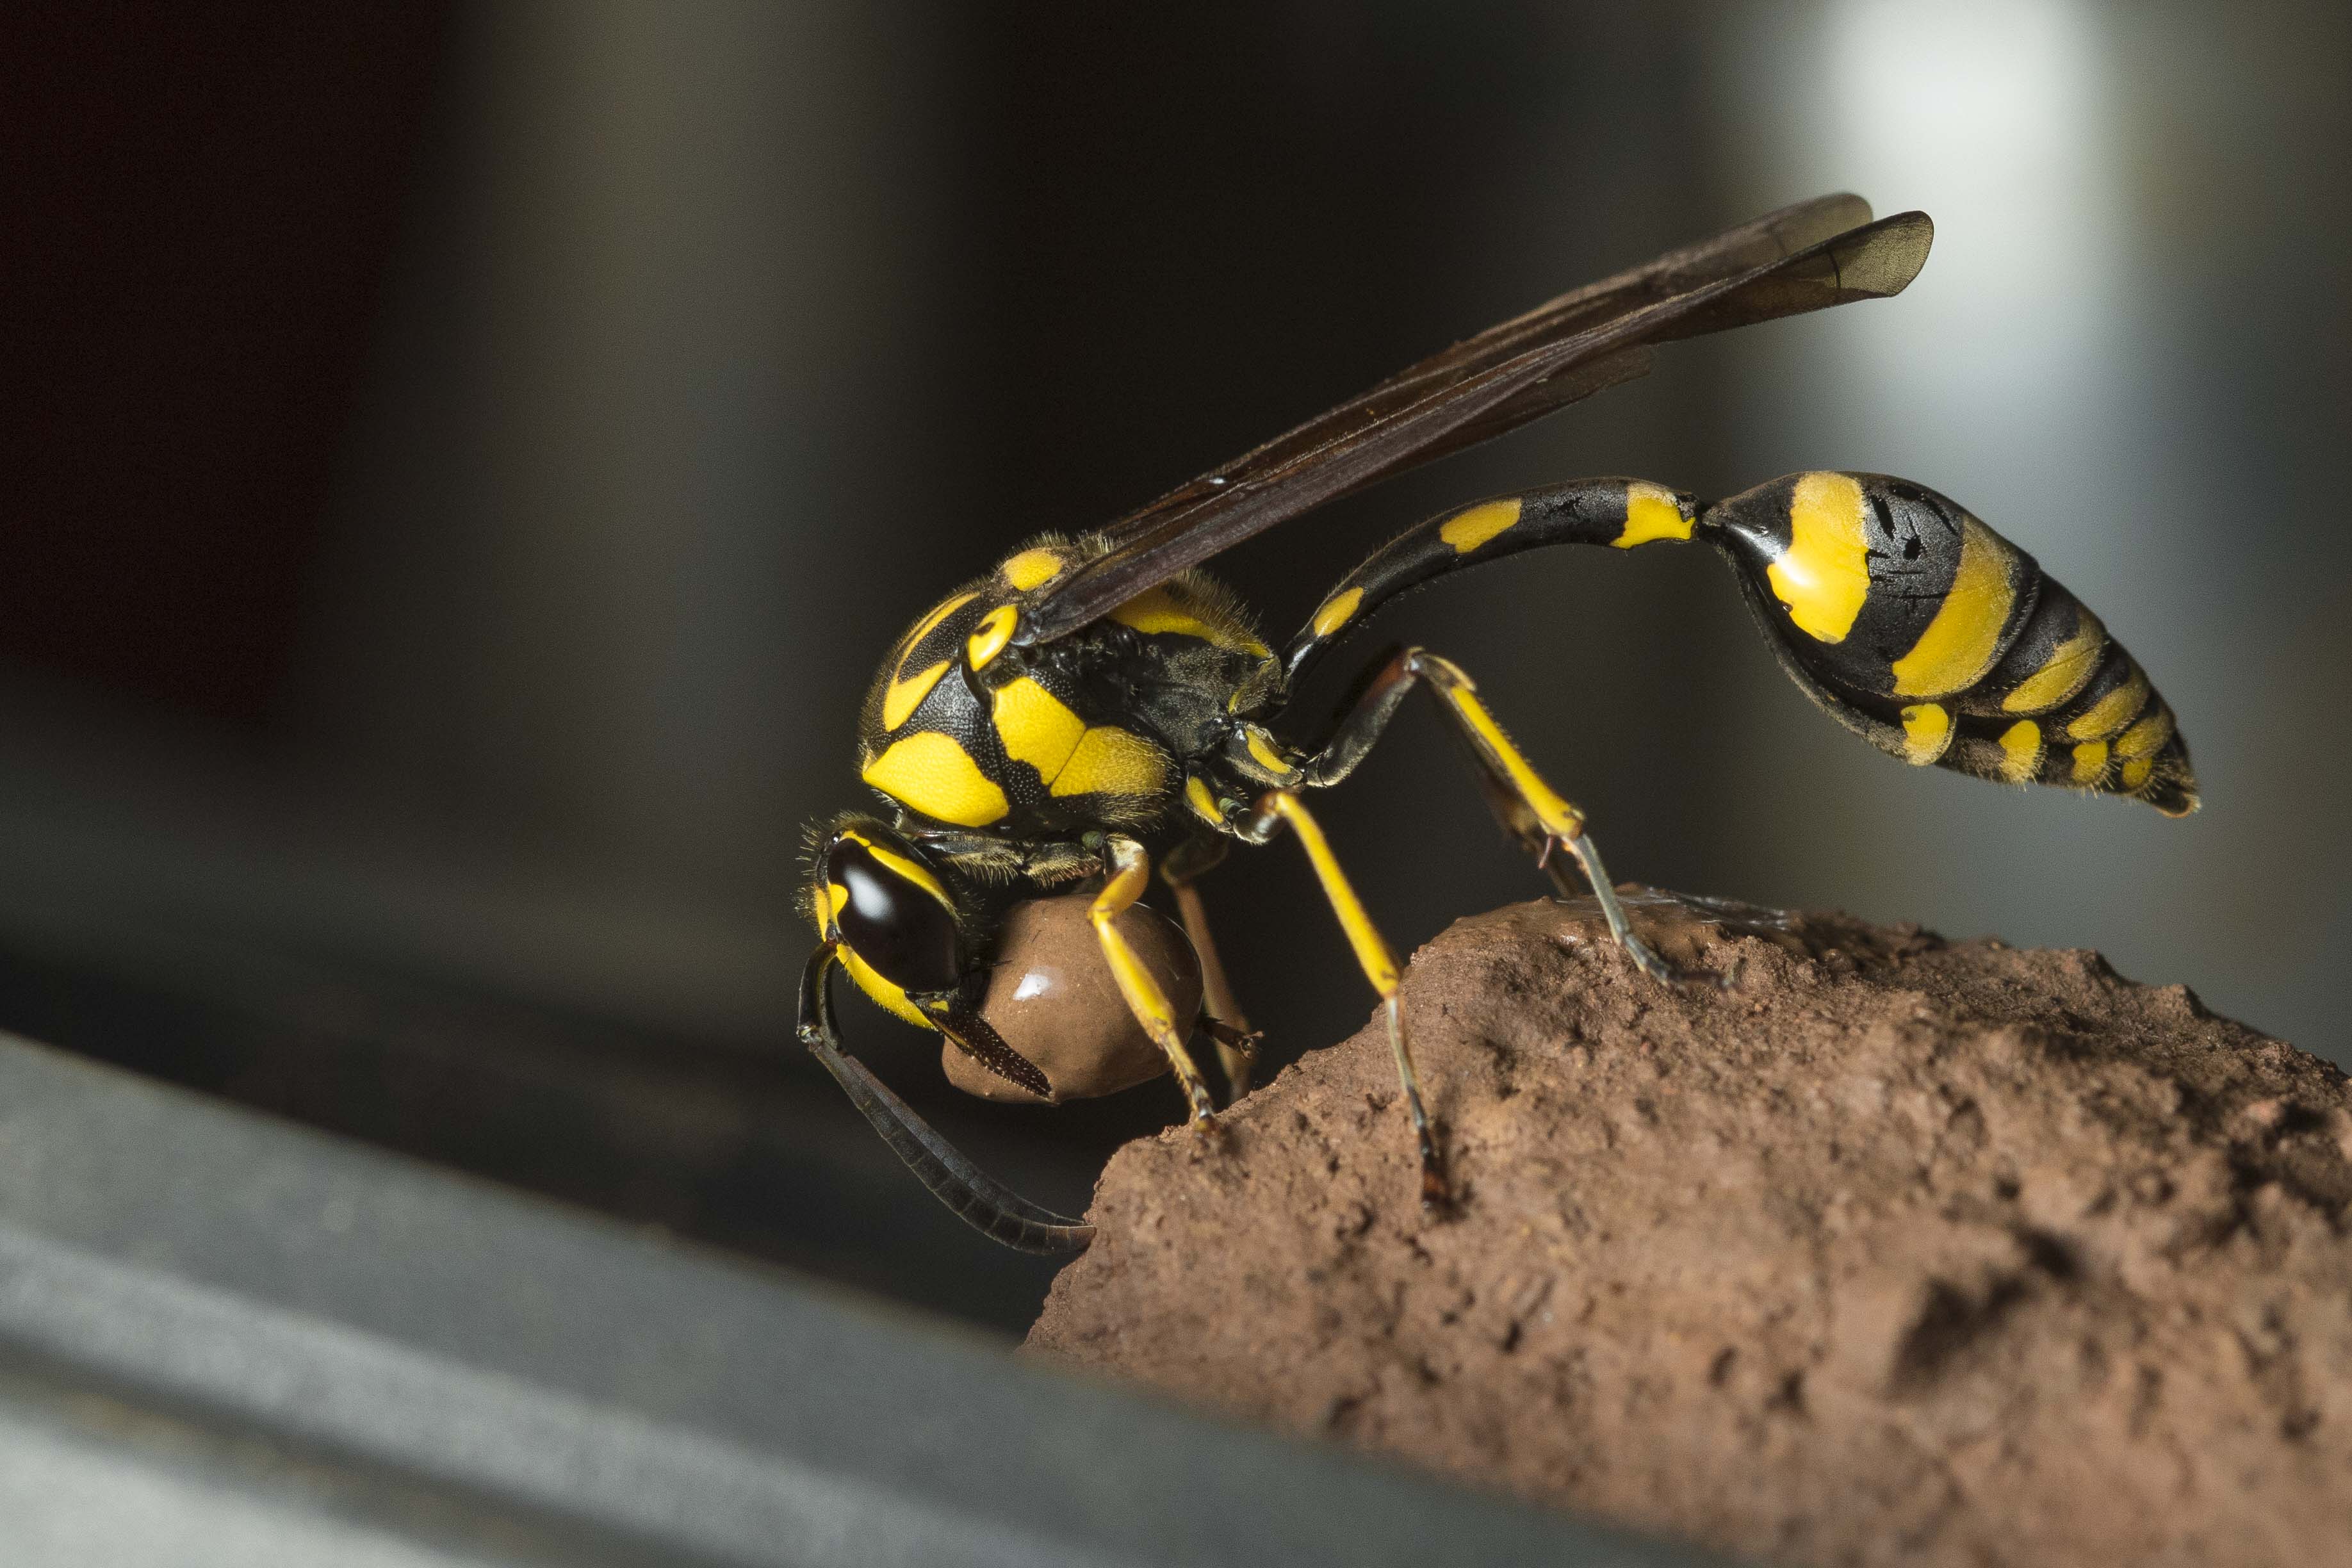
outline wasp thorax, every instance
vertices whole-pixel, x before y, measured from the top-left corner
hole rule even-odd
[[[1058,1100],[1098,1097],[1136,1086],[1171,1070],[1167,1058],[1139,1027],[1112,977],[1089,916],[1092,896],[1081,893],[1023,902],[1011,910],[1001,931],[982,1016],[1010,1047],[1043,1070]],[[1116,918],[1116,928],[1143,960],[1188,1032],[1199,1014],[1202,988],[1197,959],[1181,929],[1146,907],[1135,904]],[[1034,1102],[1035,1097],[985,1069],[950,1044],[943,1047],[942,1064],[956,1087],[986,1099]]]

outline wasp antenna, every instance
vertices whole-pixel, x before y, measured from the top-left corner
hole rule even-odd
[[[1030,1253],[1053,1254],[1083,1250],[1093,1239],[1094,1226],[1027,1201],[985,1174],[864,1066],[839,1047],[832,1025],[828,982],[837,946],[828,941],[813,954],[803,976],[799,1038],[835,1079],[862,1115],[931,1194],[966,1223],[1004,1246]]]

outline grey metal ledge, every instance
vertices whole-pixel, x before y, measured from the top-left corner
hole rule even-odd
[[[1222,1425],[1017,1362],[1000,1345],[903,1311],[288,1126],[0,1035],[0,1559],[13,1565],[584,1563],[1049,1564],[1414,1563],[1699,1564],[1703,1556],[1483,1498],[1349,1457]]]

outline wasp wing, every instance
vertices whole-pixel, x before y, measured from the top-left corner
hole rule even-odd
[[[1489,438],[1609,385],[1643,374],[1654,344],[1901,291],[1924,266],[1934,231],[1925,213],[1906,213],[1873,223],[1861,198],[1838,195],[1785,209],[1561,297],[1442,352],[1225,466],[1192,480],[1110,526],[1113,550],[1047,589],[1028,607],[1018,640],[1035,644],[1068,635],[1142,591],[1269,527],[1400,471]]]
[[[1840,193],[1782,209],[1605,279],[1574,289],[1424,359],[1360,395],[1122,518],[1104,531],[1121,544],[1154,532],[1162,521],[1240,480],[1344,437],[1352,426],[1371,422],[1532,349],[1652,304],[1776,261],[1870,222],[1872,209],[1860,196]],[[1522,400],[1515,398],[1487,416],[1403,458],[1385,472],[1393,473],[1463,447],[1630,375],[1600,375],[1590,386],[1560,373],[1527,388]]]

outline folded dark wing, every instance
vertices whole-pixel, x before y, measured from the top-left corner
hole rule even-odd
[[[1108,528],[1114,548],[1033,602],[1018,640],[1042,643],[1070,633],[1149,587],[1276,523],[1421,463],[1469,447],[1646,370],[1652,345],[1902,290],[1923,267],[1933,236],[1927,215],[1910,212],[1873,223],[1861,198],[1835,195],[1785,209],[1570,293],[1452,346],[1237,459],[1165,495]]]

